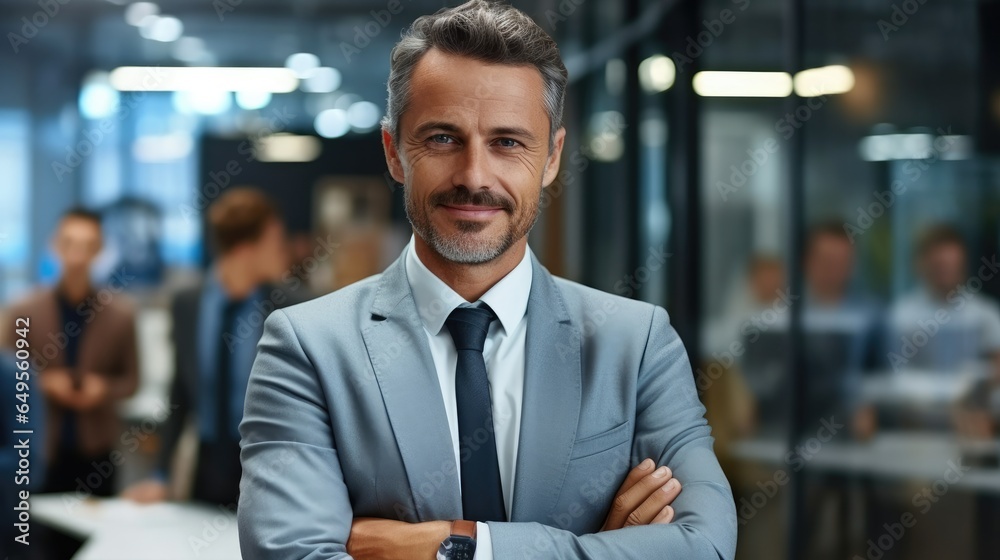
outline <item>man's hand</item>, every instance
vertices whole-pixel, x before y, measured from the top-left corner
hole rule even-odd
[[[671,504],[681,491],[680,482],[673,478],[670,469],[664,466],[654,470],[655,462],[648,458],[630,471],[618,492],[601,531],[614,530],[629,526],[670,523],[675,515]]]
[[[52,368],[44,371],[40,377],[40,386],[43,394],[56,404],[64,407],[75,408],[75,392],[70,371],[65,368]]]
[[[100,374],[92,372],[85,372],[81,380],[81,385],[75,396],[75,407],[79,410],[88,410],[97,407],[104,403],[109,394],[109,386],[108,382],[104,376]]]
[[[442,541],[450,535],[452,524],[448,521],[435,521],[420,523],[414,523],[376,518],[354,518],[349,539],[347,543],[347,552],[356,560],[433,560]]]

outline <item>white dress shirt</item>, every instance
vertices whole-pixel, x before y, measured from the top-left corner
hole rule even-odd
[[[515,268],[486,292],[478,301],[486,302],[498,317],[490,325],[483,352],[489,381],[500,477],[507,518],[510,519],[523,394],[525,363],[525,346],[527,323],[525,315],[532,279],[530,248],[526,248],[523,258]],[[428,269],[417,256],[412,238],[406,249],[405,268],[415,303],[426,333],[434,363],[452,436],[456,463],[460,475],[461,465],[455,387],[457,352],[445,321],[455,308],[476,303],[467,301]],[[493,560],[489,527],[480,521],[477,525],[477,543],[476,560]]]

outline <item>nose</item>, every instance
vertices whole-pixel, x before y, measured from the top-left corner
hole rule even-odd
[[[460,160],[453,176],[453,187],[466,187],[471,193],[484,188],[488,189],[496,186],[496,176],[492,169],[492,163],[489,156],[488,147],[478,142],[469,142],[461,152]]]

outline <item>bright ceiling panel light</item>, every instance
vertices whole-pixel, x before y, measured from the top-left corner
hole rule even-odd
[[[219,90],[200,90],[198,91],[181,91],[175,92],[173,100],[174,107],[180,112],[188,114],[197,113],[205,115],[219,115],[228,112],[232,106],[232,96],[230,92]]]
[[[855,82],[854,73],[849,67],[842,65],[832,65],[804,70],[796,74],[794,78],[794,89],[796,94],[801,97],[812,97],[845,93],[853,89]]]
[[[342,78],[341,74],[337,69],[330,67],[321,67],[310,71],[303,81],[301,86],[303,91],[315,93],[329,93],[334,91],[341,86]]]
[[[784,72],[743,72],[721,71],[702,71],[694,75],[692,84],[695,91],[698,95],[706,97],[786,97],[793,92],[793,82],[791,76]]]
[[[119,67],[112,71],[109,78],[112,87],[120,91],[251,91],[277,93],[286,93],[296,90],[299,81],[291,70],[283,68],[203,67]]]
[[[322,142],[314,136],[287,134],[289,133],[279,133],[260,138],[256,143],[255,157],[260,161],[269,163],[274,162],[297,163],[315,161],[322,151]]]
[[[640,84],[645,91],[649,93],[656,93],[665,91],[671,87],[674,83],[676,75],[676,70],[674,62],[668,57],[660,54],[649,57],[641,62],[638,69],[639,73]]]
[[[106,72],[92,72],[85,78],[81,88],[78,101],[80,113],[86,119],[97,120],[109,117],[118,109],[120,99],[119,92],[113,89],[108,83],[108,76]]]
[[[270,103],[272,96],[271,92],[251,91],[240,91],[235,94],[236,103],[239,107],[245,110],[258,110],[264,108]]]
[[[159,8],[155,3],[149,2],[135,2],[127,7],[124,12],[125,19],[128,24],[137,27],[141,25],[143,21],[149,16],[155,16],[159,14]]]
[[[305,78],[314,70],[318,68],[320,64],[320,60],[315,54],[302,52],[290,55],[285,62],[285,67],[295,72],[297,77],[301,79]]]
[[[159,17],[151,16],[153,19],[148,22],[145,21],[140,28],[140,35],[147,39],[163,42],[173,42],[178,40],[183,34],[183,24],[178,18],[170,16]]]
[[[351,105],[347,111],[347,116],[348,122],[351,128],[358,132],[364,132],[372,130],[378,125],[380,117],[380,108],[375,104],[368,101],[359,101]]]
[[[350,125],[347,116],[347,112],[341,109],[329,109],[319,113],[315,119],[314,126],[318,134],[327,138],[335,138],[343,136],[350,130]]]

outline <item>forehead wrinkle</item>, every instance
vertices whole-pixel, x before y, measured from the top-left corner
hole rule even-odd
[[[433,99],[444,97],[450,101],[445,104],[432,103],[424,107],[421,113],[443,108],[445,113],[457,114],[474,110],[478,117],[478,126],[482,127],[483,117],[503,113],[520,116],[526,114],[525,107],[532,107],[530,116],[525,120],[543,122],[546,135],[549,127],[548,116],[544,102],[544,85],[541,74],[533,66],[516,66],[486,63],[463,57],[445,54],[433,49],[418,61],[412,75],[409,105],[407,112],[412,112],[416,98]],[[456,79],[456,71],[461,75],[469,74],[465,71],[470,64],[478,67],[472,71],[481,75],[483,66],[488,67],[488,81],[479,78],[465,79]],[[526,71],[531,79],[506,79],[512,74],[520,74],[519,78],[523,78]],[[500,106],[483,109],[483,104]],[[432,120],[448,121],[450,119],[437,117]],[[522,127],[530,129],[526,124],[534,124],[519,122]]]

